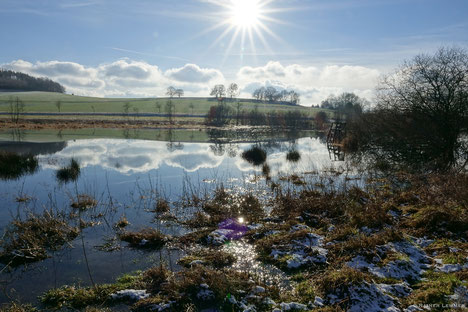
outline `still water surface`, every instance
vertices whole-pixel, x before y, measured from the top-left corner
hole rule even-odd
[[[111,282],[121,274],[143,269],[163,261],[170,267],[177,269],[176,261],[184,252],[176,248],[166,248],[156,252],[141,251],[128,248],[126,244],[111,240],[115,237],[115,224],[124,215],[130,223],[129,230],[137,230],[147,226],[155,227],[167,234],[178,236],[188,231],[170,222],[155,220],[152,210],[158,197],[163,197],[173,203],[186,193],[207,194],[221,184],[229,190],[239,192],[253,192],[262,198],[269,186],[262,176],[262,166],[254,166],[242,158],[242,152],[254,146],[259,146],[267,152],[267,162],[272,180],[292,174],[305,175],[316,174],[331,168],[341,170],[345,163],[332,160],[324,142],[312,132],[286,136],[268,137],[239,135],[234,139],[226,139],[226,135],[215,136],[211,135],[199,142],[193,140],[177,141],[172,137],[163,141],[126,138],[88,137],[82,140],[70,133],[58,140],[31,132],[28,139],[23,136],[20,142],[8,138],[8,134],[0,135],[0,150],[37,155],[40,167],[34,174],[23,176],[15,180],[0,180],[0,229],[2,233],[14,218],[25,218],[30,212],[39,213],[45,209],[55,209],[59,211],[71,211],[70,204],[80,194],[88,194],[98,201],[98,206],[82,217],[95,225],[83,230],[84,248],[80,237],[46,260],[11,270],[4,269],[4,264],[0,264],[0,287],[4,290],[0,294],[0,303],[7,302],[14,298],[32,302],[45,290],[67,284],[90,285],[85,255],[94,281],[98,283]],[[81,174],[76,182],[62,183],[56,180],[56,171],[68,164],[73,157],[81,165]],[[298,162],[286,161],[286,154],[292,150],[297,150],[301,156]],[[97,247],[107,242],[116,250],[109,252]],[[171,212],[179,216],[188,212],[175,209]],[[16,198],[28,196],[29,201],[19,203]],[[179,138],[190,138],[190,134],[179,134]],[[35,137],[47,142],[33,142]]]

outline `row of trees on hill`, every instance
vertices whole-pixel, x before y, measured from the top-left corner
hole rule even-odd
[[[239,88],[237,84],[236,83],[232,83],[226,88],[224,85],[220,84],[214,86],[211,90],[210,95],[220,99],[227,97],[231,98],[232,99],[236,97],[239,93]]]
[[[47,78],[36,78],[23,73],[9,70],[0,69],[0,90],[10,90],[33,91],[41,91],[52,92],[65,93],[65,89],[62,85]]]
[[[252,93],[252,97],[258,101],[273,102],[281,102],[288,103],[294,105],[299,104],[300,100],[300,95],[293,90],[277,90],[276,88],[269,86],[271,87],[262,87],[257,89]],[[238,96],[240,91],[238,86],[235,82],[226,87],[222,84],[215,85],[211,90],[210,95],[220,99],[228,98],[232,99]]]
[[[252,94],[253,98],[260,101],[277,102],[283,102],[288,103],[292,105],[298,105],[300,102],[300,94],[293,90],[278,90],[270,85],[269,87],[261,87],[255,90]]]
[[[171,86],[167,88],[166,95],[172,98],[175,96],[179,97],[184,96],[184,90],[179,88],[177,88],[177,89],[172,86]]]

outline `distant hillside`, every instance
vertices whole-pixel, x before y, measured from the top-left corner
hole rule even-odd
[[[41,91],[63,93],[65,92],[65,88],[62,85],[47,78],[36,78],[23,73],[9,70],[0,69],[0,91]]]

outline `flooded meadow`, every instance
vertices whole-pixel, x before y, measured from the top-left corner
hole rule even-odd
[[[3,235],[2,265],[0,278],[2,290],[0,301],[5,302],[15,299],[32,302],[47,290],[65,285],[78,284],[84,286],[96,283],[110,283],[123,274],[143,270],[162,263],[174,270],[181,269],[177,262],[186,252],[186,247],[174,240],[157,248],[139,248],[121,239],[121,233],[153,228],[170,238],[188,234],[192,230],[183,224],[183,220],[190,219],[197,210],[193,202],[193,198],[206,199],[219,187],[236,196],[254,194],[269,209],[269,192],[274,184],[282,184],[291,188],[303,187],[303,181],[326,171],[342,171],[345,163],[332,161],[324,141],[313,132],[289,133],[238,133],[194,131],[112,131],[107,129],[105,134],[101,130],[50,131],[4,131],[0,133],[0,151],[5,154],[28,157],[36,162],[34,166],[12,173],[0,173],[0,229]],[[27,232],[26,223],[35,221],[47,224],[46,218],[60,220],[63,224],[60,229],[69,232],[52,246],[47,245],[41,250],[30,250],[38,247],[15,231]],[[245,246],[246,250],[237,244],[234,250],[245,258],[255,259],[255,252],[252,246]],[[263,153],[259,160],[248,156],[257,149]],[[54,236],[44,228],[40,235]],[[161,201],[167,204],[167,208],[161,208]],[[15,248],[7,243],[20,245]]]

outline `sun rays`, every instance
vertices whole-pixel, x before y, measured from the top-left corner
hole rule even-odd
[[[258,49],[262,48],[264,53],[274,54],[269,44],[270,38],[284,45],[283,41],[271,28],[271,24],[286,24],[280,20],[273,18],[273,14],[281,12],[284,9],[272,8],[274,0],[204,0],[215,6],[214,11],[209,16],[216,20],[215,25],[203,31],[200,35],[204,35],[216,31],[222,30],[220,34],[215,38],[213,42],[207,49],[210,50],[222,43],[225,44],[224,61],[233,53],[238,54],[242,58],[248,54],[256,57]]]

